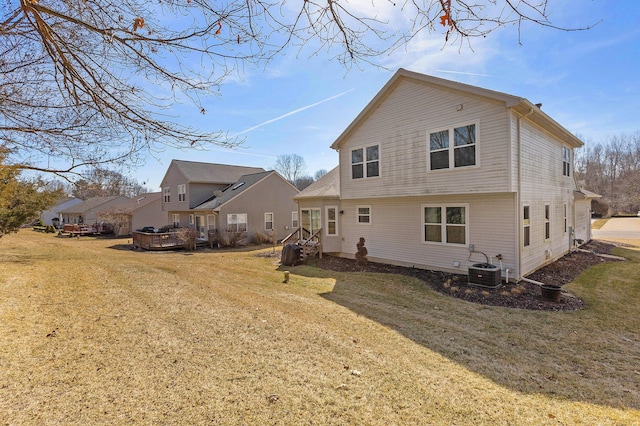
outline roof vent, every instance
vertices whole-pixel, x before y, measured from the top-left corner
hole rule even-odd
[[[239,188],[245,184],[245,182],[241,182],[237,184],[233,187],[232,186],[232,190],[235,190]]]
[[[542,106],[542,103],[536,103],[535,106],[539,108],[540,110]]]
[[[214,190],[213,195],[218,198],[222,196],[223,194],[223,192],[219,190]]]

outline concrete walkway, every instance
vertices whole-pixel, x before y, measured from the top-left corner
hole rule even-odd
[[[628,244],[632,244],[640,246],[640,217],[630,217],[628,218],[615,218],[609,219],[603,227],[599,229],[592,229],[592,236],[594,239],[601,240],[619,242],[623,242]]]

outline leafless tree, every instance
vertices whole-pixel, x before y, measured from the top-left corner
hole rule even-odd
[[[126,176],[116,171],[100,168],[92,168],[82,174],[82,178],[76,180],[73,184],[72,195],[82,199],[87,199],[93,197],[98,197],[118,195],[124,195],[130,197],[134,197],[149,192],[144,186],[140,184],[134,179]]]
[[[11,161],[22,169],[49,172],[65,177],[91,166],[119,163],[131,164],[167,147],[204,148],[211,145],[230,147],[242,141],[229,139],[224,130],[205,132],[171,121],[167,116],[168,109],[178,102],[190,101],[194,111],[206,113],[200,101],[205,97],[212,96],[229,75],[250,66],[263,65],[289,47],[305,49],[309,56],[324,50],[348,67],[354,64],[375,63],[382,53],[399,48],[421,32],[446,28],[445,42],[453,43],[484,36],[505,25],[520,25],[526,22],[564,30],[550,21],[547,0],[482,0],[470,3],[460,0],[429,0],[417,2],[363,4],[332,1],[270,2],[259,0],[230,0],[224,3],[201,0],[50,0],[5,0],[0,16],[0,143],[13,152]]]
[[[588,144],[576,162],[576,178],[584,182],[586,188],[604,196],[601,204],[609,206],[612,214],[625,213],[636,213],[640,208],[640,131],[633,134],[622,134],[609,137],[605,142],[592,145]]]
[[[288,154],[286,155],[278,155],[274,169],[284,177],[288,181],[295,186],[298,179],[305,175],[306,166],[304,158],[297,154]]]

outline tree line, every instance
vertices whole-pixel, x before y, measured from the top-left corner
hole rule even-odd
[[[640,210],[640,130],[632,134],[622,134],[611,136],[604,142],[599,142],[594,144],[588,143],[576,153],[575,168],[576,179],[588,190],[600,194],[602,198],[592,203],[594,214],[604,216],[630,214],[637,214]]]

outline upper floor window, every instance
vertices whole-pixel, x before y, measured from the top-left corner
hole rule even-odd
[[[467,215],[468,209],[466,205],[452,205],[448,206],[436,205],[423,205],[423,242],[466,245],[467,239]]]
[[[178,200],[179,202],[183,202],[186,201],[186,184],[180,184],[182,185],[178,185]]]
[[[563,172],[563,176],[570,176],[571,164],[571,153],[569,149],[569,148],[563,146],[562,149],[562,158]]]
[[[446,129],[430,133],[429,138],[429,160],[430,170],[448,169],[461,167],[472,166],[476,164],[476,124],[468,125]]]
[[[377,177],[380,175],[379,164],[379,145],[374,145],[369,147],[354,149],[351,152],[352,174],[352,179],[356,179],[373,177]]]
[[[165,203],[169,203],[170,201],[170,187],[164,187],[163,190],[163,200]]]

